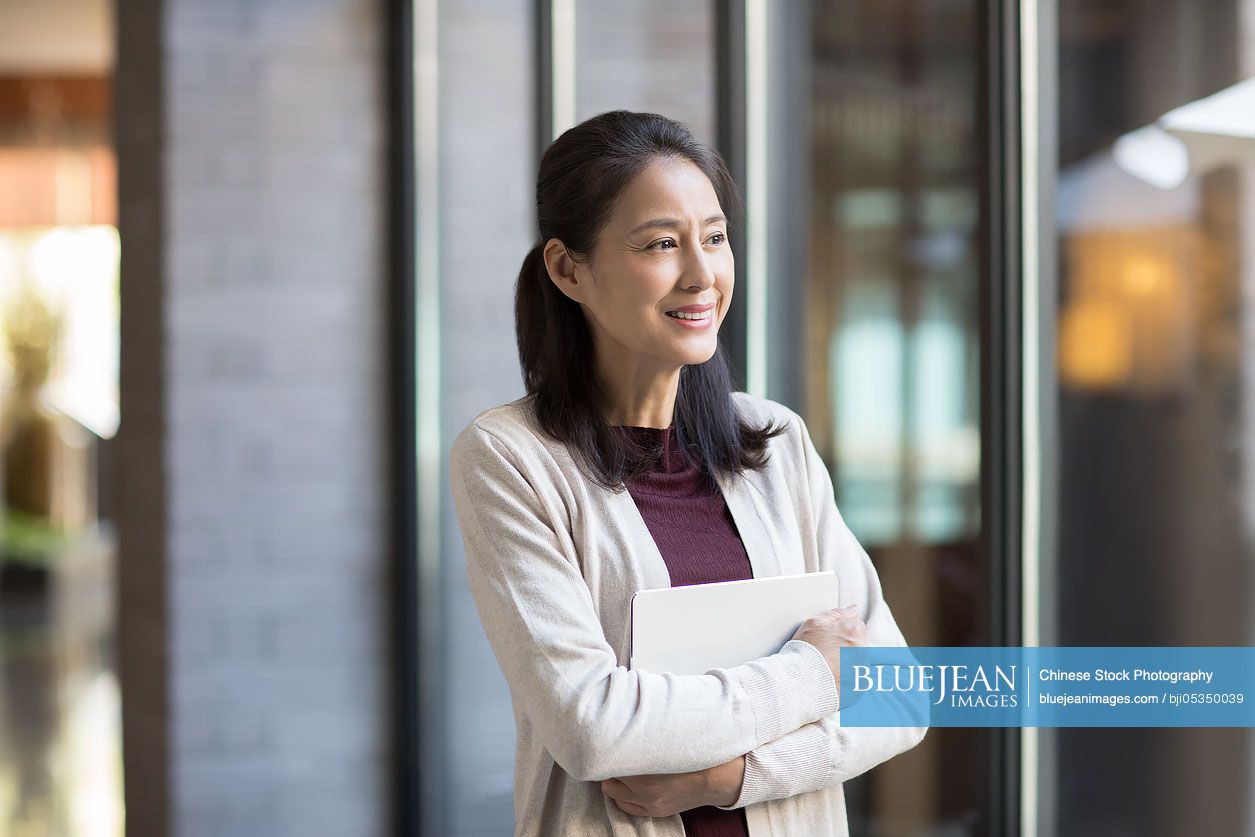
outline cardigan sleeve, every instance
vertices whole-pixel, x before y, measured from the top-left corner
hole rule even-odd
[[[729,810],[772,799],[780,799],[844,782],[917,745],[925,737],[928,727],[841,727],[838,710],[745,753],[745,773],[740,795],[733,805],[719,807]],[[834,570],[838,576],[840,605],[859,604],[859,616],[867,623],[867,647],[907,646],[884,597],[876,568],[842,518],[837,507],[828,468],[816,450],[802,418],[790,410],[792,422],[805,451],[806,474],[819,557],[819,570]]]
[[[631,670],[619,664],[604,632],[565,527],[566,511],[544,502],[507,445],[491,431],[473,423],[459,434],[451,449],[451,489],[464,542],[470,590],[490,645],[512,692],[556,764],[579,781],[596,781],[623,775],[689,772],[725,762],[834,711],[838,698],[835,680],[820,650],[805,641],[789,640],[777,653],[730,668],[687,676]]]

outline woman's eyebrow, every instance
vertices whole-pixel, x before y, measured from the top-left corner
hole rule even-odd
[[[677,219],[663,218],[657,218],[644,222],[628,232],[629,236],[649,229],[660,228],[675,228],[679,227],[681,222]],[[703,226],[718,222],[726,222],[727,220],[723,214],[716,214],[708,217],[703,221]]]

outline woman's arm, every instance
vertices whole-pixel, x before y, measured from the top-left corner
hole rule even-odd
[[[459,434],[451,449],[452,493],[464,541],[470,588],[488,639],[511,690],[557,764],[578,780],[595,781],[625,775],[695,771],[725,762],[829,714],[836,708],[837,691],[831,670],[820,650],[806,641],[790,640],[775,654],[731,668],[690,676],[633,671],[621,666],[606,639],[565,527],[552,521],[564,519],[566,510],[548,508],[501,439],[474,423]]]
[[[745,772],[738,800],[724,809],[734,809],[765,800],[784,798],[846,781],[917,745],[927,733],[927,727],[842,728],[839,723],[839,712],[834,712],[745,753]],[[829,471],[816,450],[802,418],[793,413],[790,420],[805,450],[807,484],[819,559],[819,570],[835,570],[839,579],[840,606],[856,603],[867,626],[866,646],[906,646],[906,642],[885,600],[875,567],[838,512]]]

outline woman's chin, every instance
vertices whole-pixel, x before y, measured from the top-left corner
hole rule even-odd
[[[684,365],[699,365],[708,361],[714,356],[717,346],[717,340],[710,340],[708,345],[700,346],[685,347],[680,363]]]

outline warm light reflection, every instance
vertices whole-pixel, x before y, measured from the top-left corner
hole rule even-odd
[[[1196,232],[1186,227],[1157,227],[1133,230],[1074,233],[1065,240],[1070,278],[1069,295],[1060,311],[1058,341],[1059,372],[1066,386],[1084,389],[1124,390],[1143,394],[1164,393],[1184,385],[1194,348],[1191,342],[1191,319],[1196,306],[1190,289],[1191,277],[1196,276]]]
[[[1131,342],[1126,314],[1115,304],[1097,300],[1067,305],[1061,316],[1059,344],[1059,367],[1064,380],[1071,386],[1081,388],[1111,388],[1128,379],[1131,366]]]

